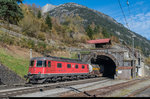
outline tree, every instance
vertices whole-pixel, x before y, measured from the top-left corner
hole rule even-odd
[[[96,25],[93,31],[94,31],[94,34],[96,34],[100,32],[100,26],[98,25],[97,27]]]
[[[51,19],[49,15],[47,15],[47,18],[46,16],[45,22],[48,26],[51,31],[52,28],[52,24]]]
[[[0,0],[0,18],[3,20],[8,21],[6,22],[16,24],[20,21],[19,20],[23,18],[23,15],[22,10],[17,3],[18,2],[22,2],[22,0]]]
[[[102,34],[103,34],[105,38],[109,38],[110,36],[110,35],[105,28],[102,28]]]
[[[94,33],[90,25],[89,24],[86,30],[87,34],[91,40],[93,37],[93,35]]]
[[[19,3],[22,3],[24,1],[22,0],[15,0]]]
[[[37,17],[40,19],[41,17],[41,11],[39,9]]]

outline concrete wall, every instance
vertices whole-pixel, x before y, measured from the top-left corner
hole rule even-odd
[[[141,67],[140,67],[138,72],[138,76],[144,77],[145,76],[144,71],[144,69],[145,67],[143,62],[141,62]]]
[[[131,61],[124,61],[124,65],[122,66],[131,66]]]
[[[146,65],[145,66],[144,70],[144,74],[147,78],[147,76],[150,76],[150,67]]]
[[[120,79],[131,79],[131,70],[129,69],[126,69],[122,70],[118,70],[117,73],[117,78]]]

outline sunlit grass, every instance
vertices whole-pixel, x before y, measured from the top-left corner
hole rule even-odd
[[[15,72],[22,77],[26,74],[27,74],[28,70],[29,59],[25,59],[22,55],[22,57],[17,55],[13,55],[9,53],[10,52],[4,49],[5,48],[0,48],[0,62],[4,65],[8,67],[10,69]]]

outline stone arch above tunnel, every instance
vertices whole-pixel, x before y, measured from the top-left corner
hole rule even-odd
[[[94,56],[95,59],[98,55],[101,55],[106,56],[110,58],[115,62],[117,68],[119,66],[119,62],[117,60],[113,55],[103,52],[97,52],[93,54],[95,54],[95,58]]]
[[[100,69],[103,74],[104,77],[114,78],[114,76],[116,73],[116,69],[118,65],[118,63],[115,57],[114,56],[103,52],[104,53],[100,52],[94,53],[95,54],[92,58],[91,56],[91,63],[94,64],[98,64],[99,65],[101,69]]]

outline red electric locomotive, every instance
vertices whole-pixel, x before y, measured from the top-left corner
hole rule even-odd
[[[55,57],[51,56],[46,56],[48,57],[35,57],[31,59],[28,74],[24,77],[30,80],[28,81],[31,83],[39,83],[55,81],[59,80],[70,79],[75,79],[86,78],[92,75],[89,75],[92,67],[88,67],[91,66],[86,63],[81,61],[81,60],[70,59],[66,58]]]

